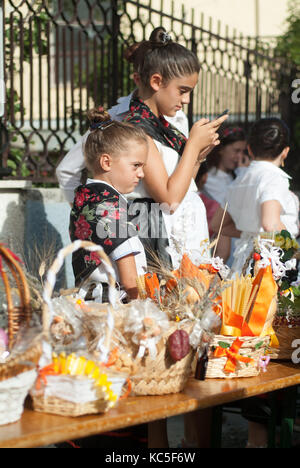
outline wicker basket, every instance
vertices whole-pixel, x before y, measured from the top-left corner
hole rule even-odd
[[[6,361],[0,364],[0,425],[18,421],[22,415],[25,399],[37,376],[36,367],[39,361],[42,351],[42,343],[39,335],[29,344],[22,349],[15,346],[16,338],[21,326],[28,327],[31,319],[30,292],[25,275],[15,257],[7,248],[0,244],[0,257],[4,260],[5,264],[16,284],[19,295],[19,306],[14,306],[12,298],[12,291],[10,283],[10,278],[7,271],[3,268],[2,275],[6,295],[8,322],[8,347],[10,354]]]
[[[128,368],[125,363],[129,354],[134,364],[134,372],[130,377],[132,388],[132,394],[137,395],[160,395],[180,392],[184,387],[191,373],[191,367],[192,361],[195,355],[195,351],[191,349],[188,355],[181,360],[176,362],[172,361],[167,350],[166,342],[170,334],[179,328],[183,328],[189,333],[192,328],[192,323],[179,324],[174,322],[160,340],[157,345],[157,355],[154,361],[149,355],[140,359],[135,358],[139,347],[128,339],[127,342],[127,349],[124,350],[124,361],[120,359],[121,364],[116,367],[121,372],[128,372]],[[52,279],[51,284],[48,280],[45,286],[46,298],[47,300],[44,309],[44,316],[43,320],[45,333],[49,333],[49,309],[47,305],[52,294],[54,278],[62,264],[63,258],[79,248],[90,248],[95,250],[95,245],[90,242],[84,241],[77,241],[61,251],[59,258],[55,261],[49,272]],[[115,286],[114,272],[109,259],[98,247],[98,252],[107,270],[109,278],[110,296],[111,305],[114,306],[118,303],[117,293]],[[122,330],[122,319],[115,317],[115,322]],[[130,304],[119,304],[117,306],[122,308],[125,313]]]
[[[112,406],[111,401],[105,399],[105,395],[97,393],[96,389],[91,389],[94,385],[94,380],[87,377],[64,375],[53,375],[46,378],[53,385],[54,391],[50,396],[46,391],[39,391],[33,390],[31,394],[34,410],[49,413],[67,416],[80,416],[86,414],[106,412]],[[114,270],[109,259],[101,247],[89,241],[76,241],[68,246],[60,250],[56,258],[48,272],[46,283],[44,289],[43,324],[44,335],[51,344],[50,330],[52,310],[51,299],[57,276],[67,256],[82,248],[89,251],[96,251],[98,254],[108,274],[109,280],[109,294],[112,306],[118,302],[118,295],[115,286]],[[68,382],[69,388],[68,392],[71,397],[73,393],[81,394],[79,400],[84,399],[86,394],[91,396],[90,401],[72,401],[72,398],[62,398],[62,392],[59,396],[55,393],[55,385],[61,383],[62,379]],[[116,393],[119,399],[121,391],[127,377],[120,373],[115,384],[117,389]],[[91,386],[86,393],[81,391],[83,381],[87,386]],[[64,394],[68,393],[64,390]]]
[[[53,375],[47,377],[47,384],[43,393],[35,392],[31,392],[33,403],[33,407],[35,411],[65,416],[75,417],[90,414],[94,414],[103,413],[109,410],[115,404],[106,399],[104,394],[99,395],[99,390],[95,389],[93,379],[78,376],[62,375]],[[110,378],[112,388],[118,399],[120,398],[123,386],[127,377],[120,374]],[[58,384],[63,390],[65,398],[56,397]]]
[[[294,326],[290,327],[287,321],[285,321],[279,325],[274,325],[273,328],[277,338],[279,342],[279,348],[272,347],[269,351],[270,358],[276,360],[292,360],[292,356],[296,349],[296,348],[292,346],[293,342],[300,339],[300,326]],[[297,344],[297,348],[300,346]]]
[[[221,335],[215,335],[210,344],[208,365],[207,367],[206,378],[226,378],[249,377],[259,375],[261,368],[259,365],[260,358],[264,355],[270,340],[270,336],[260,337],[239,337],[239,340],[243,342],[239,352],[242,356],[253,358],[253,363],[245,363],[238,360],[236,362],[236,367],[234,372],[225,372],[224,369],[228,358],[227,356],[221,357],[214,357],[214,352],[216,348],[220,346],[225,348],[226,346],[230,347],[237,338],[233,337]]]
[[[192,328],[192,324],[184,324],[180,326],[177,323],[172,325],[168,331],[162,337],[157,346],[158,353],[154,361],[149,355],[137,361],[137,369],[135,375],[131,376],[133,394],[138,395],[160,395],[181,392],[184,388],[188,379],[191,375],[192,363],[195,356],[195,352],[192,348],[184,358],[179,361],[174,362],[169,355],[167,348],[167,342],[168,338],[173,332],[179,328],[184,330],[189,334]]]

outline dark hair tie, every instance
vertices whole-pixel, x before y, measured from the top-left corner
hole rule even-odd
[[[161,35],[161,42],[165,45],[167,44],[172,40],[170,35],[166,32],[163,32]]]
[[[90,129],[92,130],[99,129],[104,130],[108,126],[112,125],[114,121],[110,119],[110,120],[99,122],[95,122],[90,125]],[[108,125],[109,124],[111,125]]]

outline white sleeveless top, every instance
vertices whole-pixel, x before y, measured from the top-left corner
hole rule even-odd
[[[174,269],[179,267],[183,252],[189,253],[191,257],[195,256],[198,257],[203,251],[203,241],[209,241],[209,236],[206,211],[205,206],[197,192],[198,190],[193,178],[184,198],[174,213],[170,214],[166,210],[162,210],[165,225],[170,245],[168,252],[171,257]],[[177,166],[180,157],[176,151],[159,143],[155,139],[154,141],[162,157],[168,175],[171,176]],[[142,180],[141,180],[134,192],[125,197],[129,200],[140,198],[152,198],[147,192]]]

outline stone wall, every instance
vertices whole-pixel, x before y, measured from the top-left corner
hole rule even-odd
[[[0,181],[0,241],[8,245],[10,249],[22,258],[28,270],[39,279],[39,271],[42,261],[48,267],[54,260],[59,249],[70,243],[68,231],[70,207],[59,188],[47,189],[32,188],[31,182],[23,181]],[[71,258],[67,258],[64,268],[57,279],[57,288],[64,287],[73,287],[74,281],[71,264]]]

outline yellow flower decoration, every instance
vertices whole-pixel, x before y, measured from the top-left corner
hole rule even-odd
[[[288,238],[286,238],[285,243],[285,249],[288,250],[292,247],[292,239]]]
[[[299,248],[299,245],[297,241],[294,239],[292,241],[292,247],[296,250],[300,249]]]
[[[284,247],[285,243],[285,239],[284,237],[280,235],[276,235],[275,238],[275,245],[279,247]]]

